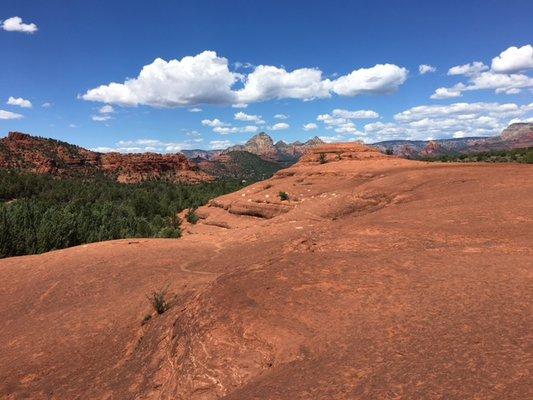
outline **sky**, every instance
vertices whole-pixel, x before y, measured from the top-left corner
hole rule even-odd
[[[510,122],[533,120],[533,2],[529,1],[323,1],[216,1],[126,1],[2,0],[0,6],[0,137],[13,130],[58,139],[99,151],[138,152],[142,151],[171,152],[194,148],[213,149],[241,143],[262,130],[277,140],[294,141],[318,136],[329,143],[361,140],[368,143],[397,139],[427,139],[498,135]]]

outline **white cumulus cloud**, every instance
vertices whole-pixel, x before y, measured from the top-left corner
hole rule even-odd
[[[288,119],[288,116],[284,114],[277,114],[273,116],[275,117],[273,118],[278,119]]]
[[[5,20],[1,22],[1,28],[6,31],[16,32],[20,32],[24,33],[31,34],[35,33],[38,29],[37,25],[33,23],[27,24],[23,22],[22,18],[18,17],[19,16],[15,16]]]
[[[0,120],[10,120],[19,119],[23,118],[23,115],[16,113],[8,111],[2,110],[0,110]]]
[[[384,140],[402,139],[423,140],[434,138],[449,138],[468,137],[491,136],[499,134],[511,121],[518,118],[525,119],[530,118],[533,113],[533,103],[522,105],[511,103],[490,103],[478,102],[476,103],[455,103],[448,105],[425,105],[414,107],[398,113],[394,117],[394,122],[377,122],[368,124],[363,127],[366,134],[365,140],[373,142]]]
[[[304,131],[308,131],[318,129],[318,125],[314,123],[308,123],[303,125],[303,129]]]
[[[239,112],[234,114],[234,119],[240,121],[245,121],[252,122],[258,124],[264,124],[265,122],[260,115],[253,115],[247,114],[243,112]]]
[[[492,66],[490,70],[486,65],[479,61],[467,64],[455,66],[449,69],[448,75],[465,75],[469,81],[459,83],[449,88],[438,88],[431,96],[432,99],[443,99],[462,96],[462,92],[468,91],[485,90],[493,90],[497,93],[502,93],[510,95],[519,93],[525,89],[533,90],[533,78],[523,73],[517,73],[533,68],[533,46],[528,45],[518,48],[513,46],[505,50],[492,60]]]
[[[283,130],[285,130],[289,128],[290,126],[289,124],[285,123],[275,123],[270,129],[274,131]]]
[[[228,59],[219,56],[213,51],[205,51],[197,55],[166,61],[160,58],[143,67],[138,76],[121,83],[114,82],[91,89],[79,97],[85,100],[128,106],[146,105],[156,107],[175,107],[196,106],[202,104],[219,104],[242,108],[252,103],[278,99],[292,99],[309,100],[329,97],[333,94],[345,96],[355,96],[361,94],[378,94],[394,92],[407,78],[408,70],[392,64],[378,64],[369,68],[360,68],[334,80],[324,79],[322,71],[317,68],[301,68],[289,71],[281,67],[266,65],[259,65],[246,75],[229,70]]]
[[[421,64],[420,66],[419,64],[419,73],[422,75],[429,73],[431,73],[436,72],[437,68],[433,66],[425,64]]]
[[[500,53],[500,55],[492,59],[492,63],[491,67],[494,72],[501,73],[510,73],[529,69],[533,69],[533,46],[529,44],[519,48],[512,46]]]
[[[155,59],[151,64],[144,66],[137,78],[129,79],[122,83],[112,83],[89,90],[81,97],[85,100],[102,102],[126,106],[147,105],[155,107],[175,107],[202,104],[228,104],[237,103],[235,93],[230,89],[241,77],[239,73],[231,72],[228,68],[228,59],[218,56],[214,51],[205,51],[195,56],[187,56],[179,60],[166,61],[160,58]]]
[[[462,65],[454,66],[449,69],[447,74],[451,76],[461,75],[470,76],[476,75],[484,71],[488,70],[488,66],[479,61],[475,61],[475,62]]]
[[[440,87],[442,88],[437,88],[434,93],[429,97],[432,99],[445,99],[458,97],[462,96],[461,91],[462,90],[452,88]]]
[[[6,104],[20,107],[25,108],[32,108],[32,104],[31,101],[21,98],[17,98],[10,96]]]
[[[209,120],[210,119],[205,119],[201,121],[202,125],[215,128],[216,127],[220,127],[229,125],[228,124],[223,122],[220,120],[216,118],[215,119]]]
[[[332,91],[337,94],[344,96],[355,96],[361,94],[377,94],[390,93],[395,91],[406,81],[408,74],[408,70],[404,68],[391,64],[378,64],[370,68],[363,68],[353,71],[349,74],[338,78],[332,82]]]

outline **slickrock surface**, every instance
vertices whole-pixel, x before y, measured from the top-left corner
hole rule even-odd
[[[533,169],[531,165],[425,163],[389,157],[360,145],[318,147],[292,167],[278,172],[274,177],[217,199],[198,210],[199,223],[185,226],[186,236],[177,240],[123,240],[86,245],[40,255],[0,260],[0,399],[277,399],[532,399],[530,370],[532,337]],[[152,311],[146,297],[152,290],[167,287],[173,306],[160,317]],[[290,194],[288,202],[278,199],[280,190]],[[319,164],[320,154],[326,154],[327,163]],[[149,312],[153,318],[140,324]]]

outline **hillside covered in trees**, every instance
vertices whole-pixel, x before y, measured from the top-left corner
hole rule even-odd
[[[76,178],[58,179],[48,175],[40,175],[4,170],[0,170],[0,258],[29,254],[34,254],[81,244],[121,238],[150,237],[180,237],[180,221],[176,214],[186,208],[193,208],[204,204],[210,199],[239,189],[244,185],[238,180],[222,180],[194,185],[156,181],[125,185],[105,178],[88,179]]]

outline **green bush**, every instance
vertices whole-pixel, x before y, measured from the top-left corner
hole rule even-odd
[[[286,192],[282,191],[279,192],[279,197],[281,201],[285,201],[289,200],[289,196]]]
[[[187,221],[192,224],[196,224],[198,222],[199,218],[197,214],[196,213],[196,208],[194,207],[192,208],[191,208],[187,211],[186,218]]]

